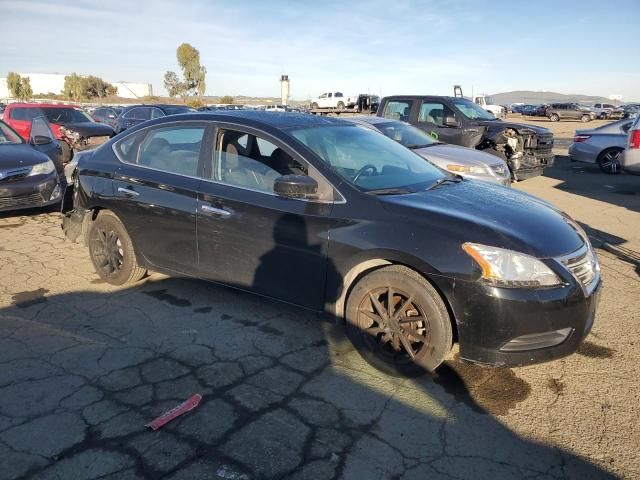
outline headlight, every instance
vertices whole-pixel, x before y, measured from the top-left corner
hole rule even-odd
[[[52,173],[56,169],[54,164],[50,159],[46,162],[40,163],[32,166],[29,176],[39,175]]]
[[[465,252],[478,263],[482,270],[482,279],[491,284],[502,287],[513,288],[526,288],[549,287],[561,285],[562,281],[549,267],[539,260],[531,256],[524,254],[500,248],[471,243],[465,243],[462,247]]]
[[[486,175],[490,174],[489,170],[483,167],[477,166],[472,166],[453,164],[448,164],[446,168],[449,171],[459,173],[478,174],[482,174]]]

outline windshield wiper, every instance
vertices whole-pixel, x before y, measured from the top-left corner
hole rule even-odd
[[[381,189],[368,190],[365,193],[373,195],[397,195],[414,193],[410,190],[405,188],[385,188]]]
[[[436,188],[440,186],[445,183],[458,183],[462,181],[462,177],[460,175],[456,175],[452,177],[445,177],[437,180],[431,185],[426,189],[428,191]]]
[[[427,144],[414,144],[406,145],[407,148],[412,149],[417,149],[429,147],[440,144],[444,143],[443,142],[435,141],[435,142]]]

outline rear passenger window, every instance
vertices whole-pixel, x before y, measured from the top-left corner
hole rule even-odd
[[[408,101],[389,101],[385,106],[382,117],[393,119],[395,120],[408,121],[410,112],[411,111],[412,101],[406,100]]]
[[[29,121],[38,116],[43,114],[42,113],[39,108],[23,108],[20,107],[12,109],[10,118],[13,120]]]
[[[191,176],[199,176],[198,167],[198,162],[206,125],[185,125],[179,126],[161,127],[142,131],[128,136],[116,143],[116,151],[120,159],[125,162],[168,172]]]

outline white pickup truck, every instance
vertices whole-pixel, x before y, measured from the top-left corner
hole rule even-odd
[[[499,105],[494,104],[493,100],[491,97],[484,95],[479,95],[474,97],[474,102],[485,110],[490,112],[497,118],[506,118],[506,113],[505,108]]]
[[[352,108],[357,105],[358,95],[348,96],[345,95],[341,92],[335,91],[337,92],[328,92],[311,99],[310,106],[312,110],[321,109],[336,109],[340,110],[348,108]]]

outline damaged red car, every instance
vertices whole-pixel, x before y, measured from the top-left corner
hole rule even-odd
[[[29,140],[32,120],[37,117],[44,116],[48,121],[52,130],[62,149],[62,160],[66,165],[73,157],[74,151],[80,151],[93,148],[105,142],[114,135],[114,129],[108,125],[96,122],[87,114],[78,107],[72,105],[52,104],[12,103],[7,106],[4,115],[5,122],[18,132],[23,139]]]

